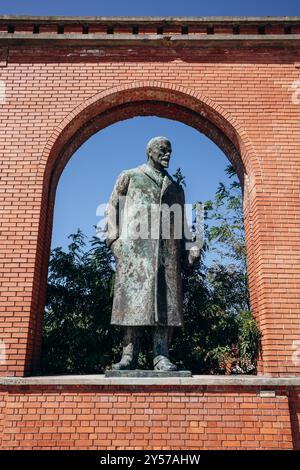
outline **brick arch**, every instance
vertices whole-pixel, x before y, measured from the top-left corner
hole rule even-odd
[[[252,225],[250,195],[251,189],[260,178],[260,167],[258,159],[243,127],[227,112],[219,105],[200,93],[182,86],[166,84],[161,82],[146,81],[132,83],[112,88],[96,94],[79,105],[68,114],[55,129],[45,146],[39,161],[36,178],[37,184],[42,183],[43,187],[41,206],[41,213],[31,312],[31,328],[33,334],[27,346],[27,371],[35,370],[39,364],[42,330],[42,322],[47,281],[48,262],[50,250],[55,192],[59,178],[67,162],[78,148],[91,136],[102,129],[116,122],[137,116],[145,116],[154,115],[182,122],[202,132],[220,147],[234,166],[238,174],[243,187],[245,224],[247,237],[248,262],[250,266],[250,288],[252,297],[252,306],[256,305],[255,290],[256,277],[251,272],[255,273],[253,252],[250,231]]]
[[[152,110],[147,110],[145,105],[135,112],[130,112],[130,105],[134,107],[138,104],[147,104],[148,108],[151,103],[165,103],[169,109],[170,113],[165,112],[166,116],[160,116],[180,121],[197,129],[206,135],[220,147],[232,162],[233,158],[231,152],[236,151],[238,154],[233,162],[238,170],[243,168],[246,173],[256,177],[260,176],[260,164],[258,158],[246,131],[238,120],[234,117],[220,105],[198,91],[178,85],[156,81],[133,82],[107,89],[95,94],[77,106],[69,113],[65,117],[53,131],[44,148],[38,163],[42,164],[53,165],[53,159],[58,158],[62,161],[62,154],[61,150],[71,139],[75,150],[89,137],[87,129],[89,123],[93,120],[94,127],[90,128],[91,134],[115,122],[135,116],[142,115],[151,115]],[[121,108],[127,106],[127,112],[122,115]],[[174,116],[174,109],[182,111]],[[43,172],[44,168],[40,165],[38,170]],[[117,112],[118,118],[112,117]],[[75,133],[77,145],[74,141]],[[161,108],[160,113],[164,113]]]

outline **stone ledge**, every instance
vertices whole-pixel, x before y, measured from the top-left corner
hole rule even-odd
[[[108,45],[129,46],[137,45],[144,46],[177,46],[205,47],[214,45],[233,46],[239,45],[254,46],[275,46],[294,45],[299,46],[300,40],[300,34],[291,34],[287,35],[279,34],[269,34],[263,35],[251,34],[242,34],[238,35],[228,34],[201,35],[197,34],[183,35],[168,35],[146,34],[137,35],[127,34],[110,34],[112,35],[98,33],[88,34],[72,33],[60,35],[53,33],[42,33],[38,34],[26,33],[12,33],[0,32],[0,44],[9,45],[50,46],[54,45],[71,46],[110,46]]]
[[[58,386],[71,385],[78,386],[82,385],[89,386],[150,386],[154,385],[163,386],[200,386],[229,387],[233,386],[256,387],[300,387],[300,377],[278,377],[256,376],[224,376],[202,375],[197,375],[190,377],[138,378],[134,377],[120,378],[108,378],[101,374],[97,375],[75,375],[53,376],[17,377],[0,377],[0,386]]]
[[[300,16],[55,16],[33,15],[0,15],[0,21],[36,22],[51,23],[83,23],[90,22],[97,23],[101,22],[105,23],[109,22],[114,23],[135,23],[139,22],[144,23],[158,22],[185,23],[210,23],[215,22],[229,24],[233,23],[236,24],[262,23],[266,24],[273,23],[296,23],[300,22]]]

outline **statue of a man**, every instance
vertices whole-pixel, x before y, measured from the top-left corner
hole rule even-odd
[[[123,356],[120,361],[112,366],[113,370],[136,369],[142,327],[150,327],[153,333],[153,370],[166,371],[173,371],[178,368],[169,360],[169,346],[173,328],[182,326],[182,270],[184,266],[192,266],[199,255],[199,251],[186,250],[184,199],[184,190],[167,172],[172,151],[170,141],[164,137],[154,137],[147,145],[147,163],[132,169],[123,171],[118,177],[108,204],[106,215],[108,233],[106,242],[111,249],[116,261],[116,270],[111,324],[124,326]]]

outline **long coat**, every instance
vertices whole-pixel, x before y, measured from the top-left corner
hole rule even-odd
[[[124,171],[119,175],[110,198],[106,215],[108,233],[107,238],[107,243],[111,248],[116,260],[116,269],[113,305],[111,323],[116,325],[133,326],[158,325],[171,326],[182,326],[182,281],[181,277],[182,263],[186,257],[184,230],[186,222],[184,214],[184,193],[182,188],[166,171],[160,172],[149,165],[145,164],[136,168]],[[165,221],[162,208],[171,207],[176,202],[181,209],[181,215],[167,214],[170,226]],[[164,233],[169,228],[170,238],[165,237]],[[118,216],[120,207],[123,206],[122,217]],[[149,224],[149,213],[152,217]],[[135,236],[138,231],[141,237]],[[180,222],[177,217],[182,217]]]

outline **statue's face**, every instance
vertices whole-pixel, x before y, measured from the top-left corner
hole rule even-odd
[[[162,140],[153,145],[149,151],[149,158],[154,162],[155,166],[164,168],[168,168],[172,150],[171,145],[172,144],[168,141]]]

